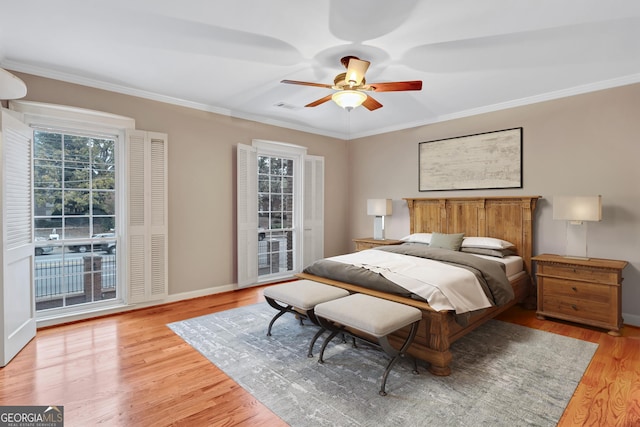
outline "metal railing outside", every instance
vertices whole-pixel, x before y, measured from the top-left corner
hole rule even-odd
[[[85,257],[50,260],[35,257],[35,295],[36,301],[40,301],[81,294],[85,293],[87,280],[95,281],[100,280],[100,287],[103,292],[114,292],[116,288],[117,267],[116,262],[116,255],[89,255]]]

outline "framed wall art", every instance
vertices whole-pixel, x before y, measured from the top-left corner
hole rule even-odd
[[[419,191],[522,188],[522,127],[510,129],[419,143]]]

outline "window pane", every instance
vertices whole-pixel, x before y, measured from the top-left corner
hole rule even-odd
[[[43,159],[62,160],[62,135],[58,133],[54,133],[38,131],[34,131],[34,158]]]
[[[89,191],[79,190],[65,190],[64,193],[64,215],[90,215],[89,204]]]
[[[62,215],[62,190],[34,189],[34,212],[35,216],[47,216]]]
[[[109,216],[105,217],[93,217],[93,234],[115,233],[116,226],[115,225],[115,216]]]
[[[259,175],[258,178],[258,191],[261,192],[269,192],[269,176],[267,175]]]
[[[93,192],[93,215],[115,215],[115,192],[107,192],[105,191],[101,192]]]
[[[273,176],[271,178],[271,193],[281,193],[282,191],[282,178]]]
[[[272,175],[278,175],[282,174],[282,159],[276,158],[271,158],[271,171],[270,171]]]
[[[287,212],[292,213],[293,209],[293,195],[285,195],[287,196],[283,196],[283,210]]]
[[[66,188],[89,188],[89,165],[84,163],[74,162],[66,162],[64,170],[64,182]]]
[[[293,178],[291,177],[284,177],[282,183],[282,192],[286,194],[293,194]]]
[[[289,213],[283,213],[283,228],[290,229],[293,227],[293,222],[292,220],[293,216],[290,211]]]
[[[268,213],[266,214],[262,213],[258,215],[258,225],[259,229],[266,230],[270,229],[269,228],[269,215]]]
[[[43,238],[50,239],[52,235],[57,235],[62,228],[62,218],[39,218],[34,220],[35,237],[39,237]]]
[[[115,164],[115,140],[97,139],[92,139],[91,142],[92,147],[93,161],[94,165],[100,168],[109,169],[109,168],[113,169]]]
[[[64,223],[64,231],[65,229],[64,239],[88,238],[91,236],[88,217],[79,217],[73,218],[65,218]]]
[[[75,161],[89,163],[91,158],[90,155],[90,138],[70,135],[64,135],[64,145],[65,161]]]
[[[34,187],[53,188],[62,188],[62,163],[59,161],[44,160],[36,159],[34,162]]]
[[[293,160],[284,160],[283,169],[283,175],[289,176],[293,176]]]
[[[269,174],[270,172],[270,158],[261,156],[258,159],[258,173],[261,174]]]
[[[94,168],[92,172],[92,189],[109,189],[111,190],[115,189],[115,169],[100,169]]]
[[[271,198],[271,211],[281,211],[282,209],[282,197],[279,195],[272,195]]]
[[[267,194],[259,194],[258,207],[259,212],[269,212],[270,208],[269,199],[269,195]]]
[[[271,217],[271,221],[270,225],[271,229],[281,229],[282,227],[282,214],[280,213],[272,213]]]

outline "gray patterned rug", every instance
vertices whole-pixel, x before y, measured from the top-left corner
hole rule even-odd
[[[378,396],[380,377],[389,359],[384,353],[366,344],[360,344],[355,349],[335,338],[325,350],[325,364],[318,364],[317,357],[321,341],[317,344],[314,359],[307,358],[307,346],[317,329],[314,325],[301,325],[288,313],[275,322],[271,337],[266,337],[266,328],[275,310],[263,303],[169,324],[171,329],[275,413],[292,426],[555,426],[597,348],[596,344],[494,320],[482,326],[453,345],[452,375],[445,377],[435,377],[420,365],[420,375],[412,375],[410,360],[400,360],[387,378],[387,397]]]

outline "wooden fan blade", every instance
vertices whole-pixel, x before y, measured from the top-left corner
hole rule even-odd
[[[367,84],[372,88],[373,91],[378,92],[401,91],[407,91],[422,90],[422,81],[416,80],[418,81],[389,82],[381,83],[371,83]]]
[[[370,111],[372,111],[382,107],[383,105],[376,100],[370,96],[367,95],[367,97],[363,103],[362,105]]]
[[[282,80],[281,83],[290,84],[300,85],[318,87],[329,88],[333,88],[333,86],[332,85],[317,83],[289,80]]]
[[[330,100],[331,100],[333,94],[331,94],[317,100],[306,105],[304,106],[307,107],[314,107],[322,104]]]

